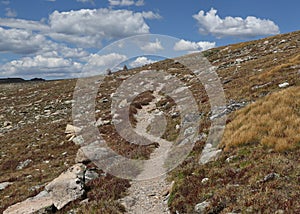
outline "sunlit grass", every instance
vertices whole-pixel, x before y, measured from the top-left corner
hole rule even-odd
[[[235,113],[234,120],[227,125],[222,144],[226,150],[236,146],[260,143],[264,146],[273,148],[277,151],[284,151],[293,149],[300,145],[300,87],[293,87],[273,94]]]

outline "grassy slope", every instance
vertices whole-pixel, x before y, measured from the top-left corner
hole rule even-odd
[[[229,115],[227,128],[221,145],[226,148],[218,161],[202,166],[197,164],[200,152],[205,142],[197,142],[196,147],[188,159],[170,174],[170,180],[175,180],[175,184],[169,203],[172,213],[192,213],[196,204],[206,200],[211,201],[211,205],[206,212],[213,213],[241,212],[246,213],[274,213],[280,209],[288,213],[300,213],[299,191],[300,178],[299,171],[300,167],[299,158],[300,151],[299,146],[299,92],[300,80],[299,68],[300,32],[277,36],[271,38],[214,49],[205,53],[213,64],[219,67],[217,71],[220,77],[227,82],[223,87],[228,100],[246,101],[255,103],[237,112]],[[239,65],[230,65],[238,58],[243,58],[243,55],[255,58]],[[277,173],[280,177],[266,182],[261,182],[268,173]],[[293,86],[289,89],[279,89],[278,84],[288,82]],[[209,178],[209,182],[205,183],[201,182],[203,178]],[[229,156],[233,160],[229,163],[225,161]]]
[[[296,149],[299,145],[300,139],[300,86],[296,87],[292,87],[287,89],[270,95],[254,103],[235,113],[232,121],[227,125],[222,144],[225,148],[225,150],[230,150],[230,148],[245,145],[261,143],[262,146],[273,148],[279,152]]]

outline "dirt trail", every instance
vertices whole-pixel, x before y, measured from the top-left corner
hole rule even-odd
[[[150,159],[144,163],[144,170],[140,173],[136,179],[131,182],[131,186],[128,191],[128,196],[123,199],[122,200],[127,210],[127,213],[134,214],[144,214],[149,213],[156,214],[169,213],[167,204],[167,200],[168,194],[171,184],[166,181],[166,171],[163,165],[167,157],[168,151],[170,150],[172,143],[168,141],[162,139],[152,134],[147,133],[147,127],[152,124],[155,119],[155,115],[152,111],[156,109],[156,103],[162,97],[155,91],[153,94],[155,98],[149,105],[145,106],[140,110],[138,112],[136,116],[137,123],[136,128],[136,132],[150,140],[151,142],[155,142],[159,143],[159,147],[150,155]],[[157,115],[160,115],[160,112],[157,112]],[[163,122],[163,120],[159,120],[159,122]],[[161,175],[158,177],[155,175]]]

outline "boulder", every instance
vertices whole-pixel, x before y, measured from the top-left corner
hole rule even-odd
[[[68,169],[67,171],[63,173],[58,177],[48,184],[45,188],[50,195],[53,203],[55,207],[59,210],[70,202],[75,200],[81,197],[84,193],[84,175],[86,168],[86,166],[82,164],[76,164]]]
[[[84,176],[86,168],[84,164],[76,164],[63,173],[47,185],[46,184],[45,190],[41,192],[37,195],[19,203],[13,205],[4,211],[4,214],[20,214],[43,213],[47,210],[52,209],[54,205],[58,211],[70,202],[80,198],[84,193]]]

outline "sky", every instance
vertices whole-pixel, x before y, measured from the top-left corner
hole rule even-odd
[[[298,10],[300,2],[295,0],[260,1],[256,0],[154,0],[0,0],[0,78],[19,77],[26,79],[37,78],[51,79],[72,78],[104,73],[106,69],[118,70],[124,64],[131,68],[154,62],[162,58],[169,58],[197,51],[201,51],[216,47],[299,30],[300,14]]]

